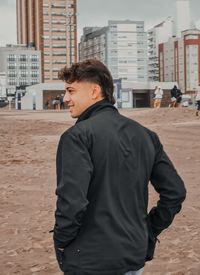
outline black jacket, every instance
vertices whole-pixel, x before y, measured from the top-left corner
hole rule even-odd
[[[78,120],[76,124],[65,132],[61,137],[57,153],[57,208],[55,214],[56,221],[54,229],[54,241],[57,258],[61,269],[68,275],[120,275],[130,270],[137,270],[144,266],[146,260],[152,259],[157,235],[171,224],[175,214],[179,212],[186,193],[183,182],[165,153],[161,144],[156,134],[132,120],[120,115],[115,107],[103,99],[87,109]],[[152,209],[148,215],[147,211],[148,201],[148,186],[150,180],[155,189],[160,195],[160,199],[156,207]],[[64,252],[58,251],[59,247],[65,247]]]
[[[180,101],[181,101],[182,97],[182,93],[181,90],[176,87],[175,86],[172,90],[171,88],[171,97],[173,97]]]

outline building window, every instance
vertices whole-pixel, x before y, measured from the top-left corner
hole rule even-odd
[[[9,79],[8,80],[8,85],[14,86],[18,85],[17,84],[16,78],[11,78]]]
[[[66,48],[66,45],[58,45],[54,44],[53,46],[52,44],[52,48]]]
[[[51,71],[55,72],[59,72],[61,70],[58,68],[53,68],[53,70]]]
[[[17,72],[15,71],[8,71],[8,77],[16,77],[17,76]]]
[[[21,56],[20,54],[19,61],[23,62],[26,62],[28,57],[26,56],[28,55],[23,54]]]
[[[44,40],[48,40],[49,38],[49,36],[44,36],[42,37]]]
[[[39,60],[39,56],[36,55],[32,55],[31,58],[31,62],[37,62]]]
[[[65,51],[64,53],[61,52],[62,53],[57,52],[59,53],[55,53],[54,51],[53,56],[66,56],[66,55]]]
[[[38,69],[39,68],[39,64],[37,63],[32,63],[31,65],[31,69]]]
[[[24,79],[20,79],[19,81],[19,85],[22,86],[26,86],[28,83],[28,81],[25,77]]]
[[[65,20],[61,20],[57,21],[58,20],[52,20],[52,23],[55,24],[62,24],[62,25],[66,23]]]
[[[21,71],[20,73],[21,77],[26,77],[27,75],[27,71]]]
[[[9,61],[16,61],[16,55],[12,54],[9,54],[9,55],[7,59]]]
[[[58,61],[54,61],[51,63],[56,64],[66,64],[66,61],[62,60]]]
[[[65,10],[65,5],[59,4],[52,4],[53,5],[50,7],[54,8],[64,8]]]
[[[61,13],[52,12],[51,15],[54,16],[67,16],[65,14]]]
[[[19,66],[20,70],[27,69],[28,64],[26,63],[21,63]]]
[[[32,77],[38,77],[39,73],[38,71],[32,71],[31,76]]]
[[[13,63],[9,63],[8,65],[8,69],[16,69],[16,63],[11,64]]]
[[[39,81],[37,77],[36,79],[32,79],[31,81],[31,85],[34,85],[39,83]]]
[[[52,36],[52,39],[55,40],[66,40],[66,37],[64,36]]]
[[[53,27],[52,32],[66,32],[66,30],[64,29],[54,29]]]

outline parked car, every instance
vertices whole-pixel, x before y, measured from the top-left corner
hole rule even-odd
[[[0,98],[0,108],[4,107],[8,105],[8,102],[7,98],[1,97]]]

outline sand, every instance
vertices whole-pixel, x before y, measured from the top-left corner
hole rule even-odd
[[[25,275],[36,274],[57,275],[62,274],[59,270],[55,258],[52,239],[52,234],[48,232],[53,228],[54,223],[55,193],[55,156],[59,137],[64,130],[73,125],[74,120],[70,118],[68,111],[11,111],[0,108],[0,191],[0,275],[16,274]],[[122,110],[121,113],[141,123],[147,127],[157,132],[168,154],[185,182],[188,193],[182,211],[176,218],[172,226],[160,235],[160,242],[157,246],[154,260],[146,265],[144,275],[164,275],[200,274],[200,191],[199,184],[200,156],[200,118],[195,117],[195,110],[184,108],[171,109],[164,108],[162,109],[148,109]],[[154,190],[150,187],[150,206],[156,202],[157,196]]]

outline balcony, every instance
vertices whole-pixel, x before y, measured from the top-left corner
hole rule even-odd
[[[57,52],[59,53],[55,52],[51,55],[56,56],[66,56],[66,52]]]

